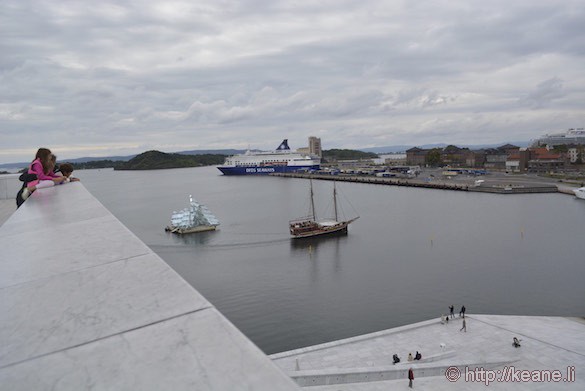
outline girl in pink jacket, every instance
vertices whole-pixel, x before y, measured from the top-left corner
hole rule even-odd
[[[35,157],[29,168],[28,173],[37,175],[37,180],[28,183],[26,188],[23,190],[22,197],[25,201],[31,193],[40,188],[50,187],[56,184],[61,184],[67,178],[57,175],[53,172],[55,164],[56,158],[49,149],[43,148],[39,148]]]

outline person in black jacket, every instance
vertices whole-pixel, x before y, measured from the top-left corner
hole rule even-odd
[[[37,180],[37,174],[32,174],[24,173],[20,175],[19,180],[23,182],[23,184],[16,196],[16,200],[17,208],[19,208],[25,200],[24,199],[22,195],[25,188],[27,187],[28,183]]]
[[[400,362],[400,358],[396,355],[398,354],[394,354],[393,357],[393,364],[396,364]]]

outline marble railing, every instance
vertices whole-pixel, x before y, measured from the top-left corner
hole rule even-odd
[[[19,174],[4,174],[0,176],[0,200],[11,199],[15,199],[17,193],[21,187],[22,183],[18,180]]]

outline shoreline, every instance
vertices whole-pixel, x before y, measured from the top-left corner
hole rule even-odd
[[[416,179],[407,179],[385,178],[361,176],[329,175],[298,173],[273,173],[269,176],[293,178],[310,179],[334,181],[340,181],[380,185],[411,187],[444,190],[463,191],[498,194],[518,194],[541,193],[558,193],[572,195],[574,193],[568,188],[565,189],[553,184],[541,184],[533,183],[506,185],[507,181],[500,181],[495,184],[483,184],[479,186],[466,182],[460,183],[444,180],[424,181]]]

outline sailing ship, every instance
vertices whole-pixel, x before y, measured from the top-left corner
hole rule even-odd
[[[180,234],[194,233],[215,230],[219,224],[219,221],[206,206],[194,200],[190,194],[189,198],[190,206],[178,212],[174,211],[171,216],[171,225],[166,227],[165,231]]]
[[[337,234],[342,234],[347,233],[348,225],[359,218],[359,216],[348,220],[339,220],[338,214],[337,197],[335,182],[333,184],[334,219],[317,220],[315,210],[313,186],[312,187],[312,179],[310,185],[310,209],[309,216],[302,218],[289,221],[289,227],[290,233],[293,239],[297,239],[306,238],[324,235]]]

